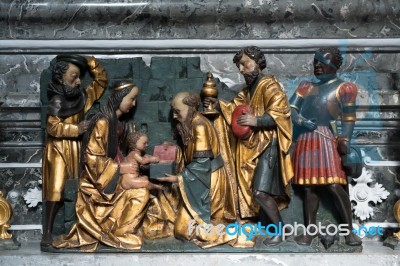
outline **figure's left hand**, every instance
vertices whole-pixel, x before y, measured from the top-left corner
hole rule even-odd
[[[350,148],[348,139],[344,138],[340,138],[339,136],[337,149],[340,155],[345,155],[349,153],[349,150]]]
[[[257,126],[257,120],[256,116],[253,115],[245,112],[240,116],[238,117],[237,122],[239,125],[244,126]]]
[[[165,175],[167,176],[163,177],[158,177],[157,180],[160,181],[165,182],[178,183],[178,177],[174,175],[166,174]]]

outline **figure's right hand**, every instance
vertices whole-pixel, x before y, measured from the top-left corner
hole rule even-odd
[[[153,163],[159,163],[160,161],[159,157],[153,156],[150,157],[150,162]]]
[[[178,183],[178,178],[177,176],[165,173],[165,175],[166,176],[162,177],[155,178],[159,181],[163,182]]]
[[[203,100],[203,105],[205,108],[209,108],[208,107],[210,104],[215,108],[218,102],[218,99],[211,97],[205,97]]]
[[[165,190],[165,187],[161,185],[153,183],[149,181],[146,188],[150,190]]]
[[[128,174],[137,173],[139,171],[138,166],[126,161],[120,163],[120,174]]]
[[[80,135],[87,131],[88,130],[90,121],[88,120],[83,120],[85,121],[81,121],[78,125],[78,134]]]
[[[302,122],[302,126],[306,127],[308,130],[313,131],[316,129],[317,129],[317,124],[314,122],[310,120],[305,120]]]

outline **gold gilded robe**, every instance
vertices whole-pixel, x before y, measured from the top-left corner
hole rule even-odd
[[[44,200],[49,201],[60,201],[61,199],[66,179],[78,178],[79,155],[80,153],[81,142],[78,136],[78,125],[84,118],[84,114],[92,107],[93,103],[101,97],[107,85],[107,77],[105,69],[98,63],[94,57],[88,58],[88,66],[94,80],[86,87],[86,102],[82,111],[71,116],[62,118],[54,115],[48,115],[46,128],[48,137],[46,141],[46,145],[43,154],[42,164],[43,196]]]
[[[293,175],[293,169],[289,153],[289,149],[292,142],[292,125],[290,117],[290,109],[286,95],[273,75],[269,75],[261,78],[257,85],[251,99],[250,97],[249,88],[245,88],[229,103],[220,100],[220,107],[226,121],[230,126],[232,113],[237,106],[245,104],[251,106],[255,116],[262,116],[266,114],[270,115],[274,120],[276,124],[276,129],[268,130],[261,128],[254,128],[254,131],[248,139],[244,140],[238,139],[236,145],[236,170],[238,187],[239,209],[241,218],[247,218],[257,216],[259,207],[254,201],[252,194],[252,184],[254,172],[258,162],[258,158],[267,147],[275,136],[279,143],[279,158],[281,167],[280,172],[283,183],[289,197],[289,183]],[[277,202],[280,208],[285,207],[285,203]]]
[[[184,203],[178,211],[177,217],[175,223],[175,237],[183,239],[192,240],[201,247],[206,248],[229,242],[237,237],[227,235],[219,236],[213,232],[209,234],[205,234],[204,230],[200,230],[198,235],[195,229],[192,233],[188,232],[188,227],[191,220],[194,220],[196,225],[203,225],[207,223],[193,207],[192,202],[185,188],[188,184],[183,179],[182,174],[178,176],[179,187],[183,202]],[[214,225],[221,224],[226,224],[235,220],[235,210],[232,204],[233,200],[228,198],[230,196],[229,189],[229,185],[225,168],[222,167],[212,172],[211,171],[209,193],[210,205],[210,223]],[[211,123],[205,117],[200,114],[196,114],[192,121],[192,134],[193,138],[183,150],[183,155],[186,168],[190,168],[192,163],[198,163],[194,157],[195,154],[207,153],[211,151],[215,159],[220,153],[218,138],[216,132]],[[203,169],[210,172],[212,169]]]
[[[72,248],[81,247],[82,250],[90,252],[96,250],[99,243],[116,248],[131,249],[140,249],[142,245],[142,237],[137,234],[138,229],[144,215],[149,197],[149,191],[145,188],[124,190],[119,184],[119,170],[118,163],[114,159],[107,156],[108,144],[108,121],[103,118],[98,120],[90,136],[85,155],[86,162],[82,176],[80,177],[79,188],[76,205],[76,209],[77,221],[67,236],[60,237],[53,241],[53,246],[57,248]],[[116,188],[110,191],[109,187],[113,182],[117,182]]]

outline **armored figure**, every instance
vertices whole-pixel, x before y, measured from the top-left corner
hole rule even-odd
[[[336,207],[339,211],[342,222],[347,224],[350,233],[346,238],[346,244],[351,245],[361,245],[360,239],[352,233],[352,214],[349,196],[346,190],[347,182],[347,177],[352,171],[352,165],[349,161],[351,156],[350,147],[350,142],[356,119],[355,104],[358,90],[356,84],[339,79],[336,73],[342,63],[342,57],[340,51],[336,48],[322,48],[315,53],[314,62],[314,74],[319,81],[319,83],[301,82],[291,99],[292,121],[301,130],[296,144],[293,156],[293,162],[295,175],[292,181],[294,185],[302,186],[304,193],[303,201],[305,226],[316,223],[316,216],[319,205],[319,197],[316,192],[324,188],[328,190]],[[313,238],[309,235],[305,234],[296,237],[296,243],[303,245],[310,245]],[[341,124],[342,130],[341,134],[337,136],[336,119],[341,116]]]

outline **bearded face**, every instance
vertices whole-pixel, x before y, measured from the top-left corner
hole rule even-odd
[[[187,105],[183,104],[181,97],[177,96],[174,100],[171,105],[173,112],[173,118],[178,122],[176,126],[176,129],[181,137],[183,144],[186,146],[192,138],[192,128],[191,126],[192,120],[195,114],[195,112],[194,108]]]
[[[80,84],[78,84],[73,87],[66,84],[63,84],[62,87],[64,94],[64,96],[68,99],[73,99],[80,95],[81,95],[81,91]]]
[[[246,85],[251,86],[256,80],[259,74],[259,71],[255,70],[256,71],[252,71],[248,73],[243,73],[243,76],[245,80],[246,84]]]
[[[190,119],[186,119],[186,121],[182,122],[178,122],[177,126],[176,127],[177,131],[181,138],[184,145],[187,146],[189,142],[191,139],[192,134],[191,131],[191,121],[188,120]]]
[[[250,86],[255,82],[257,78],[261,71],[259,65],[252,59],[245,54],[243,54],[240,60],[237,62],[237,66],[240,72],[243,76],[247,85]]]

